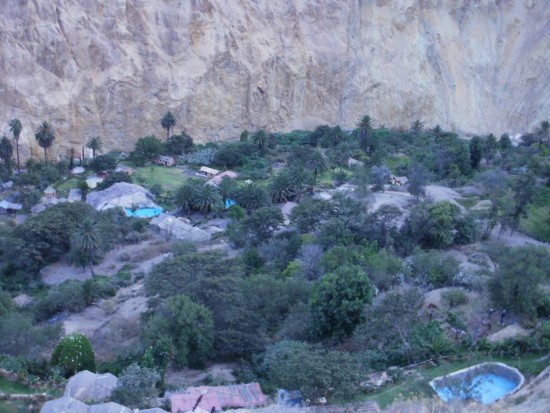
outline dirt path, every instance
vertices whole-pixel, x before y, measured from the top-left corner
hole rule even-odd
[[[95,274],[110,276],[114,275],[126,265],[131,264],[135,267],[134,272],[142,272],[147,273],[151,269],[153,265],[159,262],[166,257],[170,247],[168,243],[152,239],[137,244],[127,245],[109,252],[104,259],[102,263],[94,267]],[[76,280],[83,281],[92,277],[89,268],[83,270],[70,264],[65,256],[59,262],[51,264],[42,269],[41,273],[44,283],[48,285],[56,285],[68,280]]]

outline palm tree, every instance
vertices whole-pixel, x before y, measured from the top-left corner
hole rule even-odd
[[[269,189],[269,194],[271,199],[273,203],[281,203],[290,201],[294,199],[297,195],[297,183],[293,176],[289,173],[284,171],[274,177],[270,184]]]
[[[11,175],[11,160],[13,152],[13,146],[9,138],[3,136],[0,140],[0,158],[5,164],[8,176]]]
[[[186,182],[177,189],[174,198],[175,205],[182,209],[185,212],[191,212],[193,209],[193,200],[195,196],[196,192],[196,186],[191,182]]]
[[[222,198],[222,201],[225,206],[228,198],[232,198],[234,196],[235,190],[236,189],[234,181],[230,178],[226,176],[220,181],[220,182],[218,186],[218,191]]]
[[[18,173],[20,173],[20,166],[19,151],[18,146],[19,142],[20,134],[22,130],[22,125],[19,119],[15,118],[15,119],[10,120],[9,124],[10,130],[11,131],[13,135],[13,139],[15,140],[16,144],[17,163]]]
[[[269,139],[268,134],[263,130],[261,129],[255,133],[252,138],[254,145],[256,145],[259,151],[263,154],[268,144]]]
[[[170,111],[169,111],[162,117],[161,121],[161,125],[163,129],[166,129],[167,133],[167,140],[169,139],[170,135],[170,131],[176,124],[176,120]]]
[[[315,178],[317,178],[319,173],[320,174],[325,171],[327,166],[324,158],[322,154],[322,153],[317,150],[314,150],[311,154],[309,159],[307,163],[309,169],[313,170]]]
[[[100,137],[96,136],[97,137],[93,137],[86,143],[86,147],[92,150],[92,157],[94,160],[95,156],[97,150],[98,152],[102,147],[102,141]]]
[[[358,135],[361,147],[366,153],[370,153],[373,149],[373,145],[371,141],[372,127],[373,120],[370,116],[366,115],[359,121],[358,125],[359,131]]]
[[[542,145],[542,143],[546,141],[550,141],[550,122],[546,120],[541,122],[539,127],[536,132],[539,142],[539,150],[541,149]]]
[[[436,125],[432,130],[432,132],[433,136],[437,139],[441,138],[443,134],[443,131],[440,125]]]
[[[251,183],[246,185],[239,188],[236,194],[236,200],[239,205],[249,211],[256,209],[265,205],[267,196],[265,191],[262,187],[255,183]]]
[[[192,200],[192,204],[193,208],[202,212],[207,213],[211,211],[213,206],[219,203],[219,195],[216,188],[211,185],[205,184],[196,190],[194,196]]]
[[[423,127],[423,123],[418,119],[411,124],[411,131],[414,135],[418,136],[422,131]]]
[[[38,128],[35,134],[35,138],[40,146],[44,149],[44,159],[47,163],[47,150],[53,143],[55,139],[55,135],[53,130],[50,124],[45,120]]]
[[[344,133],[340,127],[341,126],[334,126],[336,127],[330,129],[327,136],[330,144],[330,146],[336,146],[341,143],[344,139]]]
[[[89,265],[92,276],[93,278],[95,276],[93,268],[93,263],[97,258],[97,254],[100,248],[100,235],[98,227],[96,223],[89,219],[85,219],[77,229],[74,235],[73,242],[73,247],[83,256],[83,265]]]

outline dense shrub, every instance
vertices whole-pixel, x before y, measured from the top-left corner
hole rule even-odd
[[[459,306],[468,303],[468,297],[466,293],[463,289],[457,288],[453,288],[448,290],[441,293],[441,297],[444,303],[451,308]]]
[[[62,338],[54,350],[50,361],[53,366],[60,368],[65,377],[69,377],[83,370],[95,371],[95,356],[89,339],[83,333],[74,333]]]

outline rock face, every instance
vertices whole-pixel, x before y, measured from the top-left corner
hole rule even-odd
[[[23,153],[41,155],[34,141],[34,131],[42,119],[52,122],[58,136],[51,153],[64,154],[68,147],[79,149],[89,136],[101,135],[108,149],[130,149],[137,139],[148,134],[164,136],[158,120],[170,108],[179,122],[175,130],[185,129],[198,142],[231,138],[243,130],[304,128],[326,123],[352,127],[363,114],[370,114],[378,123],[407,126],[418,117],[429,126],[437,124],[463,132],[489,133],[527,131],[550,114],[549,84],[550,8],[546,0],[268,0],[108,0],[3,0],[0,22],[0,127],[7,133],[7,123],[11,117],[19,117],[24,125],[21,139]]]

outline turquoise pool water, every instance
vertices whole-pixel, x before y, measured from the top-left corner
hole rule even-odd
[[[460,384],[451,386],[444,386],[434,389],[442,399],[446,402],[457,399],[465,399],[472,398],[477,400],[483,404],[490,404],[514,390],[518,384],[504,377],[494,374],[480,374],[467,381],[463,380]]]
[[[134,211],[130,208],[125,208],[126,215],[129,217],[148,218],[154,217],[159,215],[163,212],[162,208],[150,207],[146,207],[148,208],[141,208],[137,209]]]

